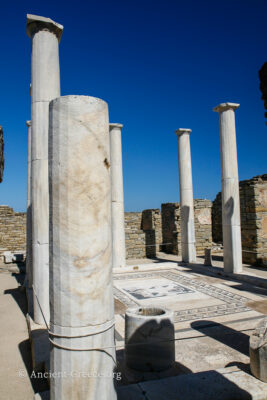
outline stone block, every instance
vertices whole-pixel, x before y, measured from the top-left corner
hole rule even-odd
[[[256,327],[250,338],[250,366],[252,374],[257,378],[264,382],[267,382],[267,317],[261,320],[261,321]]]

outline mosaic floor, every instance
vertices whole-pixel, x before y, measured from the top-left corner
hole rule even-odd
[[[158,305],[164,306],[173,310],[175,317],[175,322],[179,322],[200,319],[211,318],[223,315],[245,312],[252,310],[245,305],[252,299],[249,297],[241,296],[238,291],[232,288],[224,288],[220,282],[212,284],[206,283],[199,279],[190,277],[172,270],[163,271],[123,274],[114,276],[114,294],[116,298],[128,307],[151,305],[155,306]]]
[[[175,345],[176,373],[200,372],[238,364],[249,365],[249,335],[258,323],[267,313],[267,289],[260,288],[240,281],[228,279],[222,276],[211,276],[204,271],[200,272],[190,270],[176,264],[166,268],[162,262],[162,267],[154,270],[145,270],[137,272],[117,273],[113,275],[115,303],[115,332],[118,361],[123,362],[125,311],[128,307],[140,307],[144,306],[165,307],[174,311]]]

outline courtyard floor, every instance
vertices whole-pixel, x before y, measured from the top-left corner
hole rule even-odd
[[[213,375],[218,369],[225,368],[229,371],[245,371],[249,375],[249,336],[258,323],[267,313],[267,270],[245,266],[242,276],[226,276],[223,272],[223,264],[219,254],[213,262],[213,267],[204,266],[202,257],[198,258],[196,265],[185,266],[177,256],[160,253],[155,260],[130,260],[126,269],[114,271],[115,322],[116,320],[115,333],[117,352],[118,369],[122,374],[122,379],[119,383],[122,394],[126,385],[138,382],[154,381],[163,378],[188,376],[189,383],[192,376],[201,376],[201,379],[213,379]],[[15,266],[9,270],[3,263],[0,267],[1,301],[0,307],[1,317],[1,337],[0,346],[1,356],[0,379],[0,399],[32,399],[33,394],[48,389],[47,381],[29,378],[31,371],[31,358],[25,314],[27,310],[25,293],[20,287],[24,277]],[[128,370],[124,363],[124,339],[125,309],[135,306],[165,307],[174,311],[176,364],[172,369],[161,373],[151,372],[139,373]],[[130,398],[140,399],[126,393],[124,397],[119,393],[119,399]]]
[[[160,254],[158,260],[134,260],[129,262],[129,272],[114,273],[114,287],[117,347],[122,347],[118,351],[118,357],[123,373],[123,383],[129,383],[139,380],[147,380],[156,379],[167,376],[193,372],[199,372],[237,366],[249,372],[249,336],[253,329],[267,312],[267,287],[261,287],[242,281],[223,276],[220,272],[222,268],[222,261],[213,261],[214,268],[203,266],[203,258],[199,258],[196,266],[184,266],[177,256]],[[153,373],[133,374],[125,368],[123,361],[124,329],[125,320],[124,315],[126,308],[136,306],[165,307],[174,311],[176,360],[176,364],[174,369],[164,373]],[[244,270],[244,277],[258,276],[260,285],[267,277],[267,271],[257,270],[254,275],[254,269],[247,266]]]

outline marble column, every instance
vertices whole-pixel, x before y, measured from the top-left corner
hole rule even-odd
[[[39,324],[44,324],[43,312],[45,319],[49,324],[49,250],[48,233],[49,211],[48,184],[48,126],[49,102],[60,95],[60,83],[59,60],[58,44],[62,33],[63,27],[50,19],[38,16],[27,14],[27,34],[31,39],[32,46],[31,63],[31,120],[32,142],[31,152],[32,162],[32,181],[31,185],[32,201],[32,255],[34,299],[34,321]]]
[[[183,129],[181,128],[176,131],[178,142],[179,174],[180,195],[181,229],[181,236],[182,258],[182,262],[192,263],[196,261],[195,235],[194,218],[194,205],[193,198],[192,175],[191,159],[190,140],[191,129]]]
[[[114,341],[114,310],[112,280],[111,196],[109,127],[107,103],[99,99],[85,96],[65,96],[53,100],[50,104],[49,143],[50,237],[50,338],[51,342],[50,355],[50,369],[53,376],[50,381],[50,400],[92,400],[96,399],[115,400],[116,394],[112,377],[116,365]]]
[[[27,214],[26,219],[27,217],[26,223],[27,227],[26,246],[26,274],[27,284],[30,289],[32,286],[32,221],[31,198],[31,121],[26,121],[26,125],[28,128],[28,149],[27,172]]]
[[[122,155],[121,132],[123,125],[115,123],[113,124],[109,124],[110,137],[111,169],[111,188],[112,210],[112,246],[113,268],[125,267],[126,263],[125,236],[124,215],[124,207],[123,184]]]
[[[222,213],[223,235],[224,257],[224,268],[225,272],[238,273],[242,272],[242,252],[241,239],[240,216],[239,184],[238,171],[236,137],[235,120],[235,111],[239,106],[239,104],[231,103],[223,103],[212,109],[219,114],[220,136],[221,160],[221,173],[222,195]]]

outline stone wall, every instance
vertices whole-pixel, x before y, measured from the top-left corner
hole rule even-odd
[[[161,251],[162,234],[161,221],[161,215],[159,209],[149,209],[142,212],[125,212],[125,226],[126,248],[126,259],[134,259],[150,257],[155,257],[158,251]]]
[[[194,202],[195,229],[196,246],[196,250],[197,254],[203,254],[206,247],[207,248],[211,248],[212,244],[212,228],[211,230],[212,222],[212,217],[211,213],[212,207],[212,203],[210,200],[202,199],[195,199]]]
[[[219,192],[216,196],[216,197],[212,204],[212,238],[213,242],[218,243],[222,243],[223,241],[222,236],[223,238],[222,229],[222,203],[221,192]]]
[[[126,253],[126,259],[146,258],[146,236],[141,228],[142,220],[142,212],[125,212],[125,231]]]
[[[26,213],[15,213],[13,209],[5,205],[1,205],[0,208],[0,256],[6,251],[17,252],[26,251]]]
[[[179,203],[166,203],[161,206],[162,216],[162,221],[163,243],[167,243],[162,246],[164,252],[173,254],[181,255],[181,241],[180,218],[180,207]],[[211,211],[212,203],[210,200],[202,199],[195,199],[194,202],[195,228],[196,248],[197,254],[203,254],[205,248],[210,248],[212,245],[211,218]]]
[[[162,237],[162,229],[161,216],[160,209],[147,209],[142,212],[142,222],[141,229],[145,232],[146,238],[146,257],[156,257],[157,253],[163,249],[161,249]]]
[[[161,205],[162,223],[162,239],[163,241],[162,250],[167,253],[174,254],[181,254],[181,250],[180,223],[180,207],[179,203],[165,203]]]
[[[250,264],[267,266],[267,174],[263,175],[257,176],[249,180],[239,182],[240,200],[241,226],[242,250],[243,262]],[[219,193],[213,203],[212,210],[212,226],[213,240],[216,242],[222,243],[222,222],[221,199],[221,193]]]

